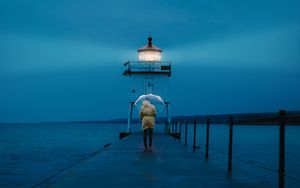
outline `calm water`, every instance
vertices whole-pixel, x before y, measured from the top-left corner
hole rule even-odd
[[[1,141],[0,146],[0,186],[5,187],[29,187],[39,182],[72,164],[77,161],[86,157],[92,153],[102,148],[107,143],[112,143],[118,141],[119,132],[126,127],[119,125],[89,124],[6,124],[2,124],[0,127],[0,137]]]
[[[0,187],[30,187],[38,183],[52,175],[85,158],[95,151],[102,149],[105,144],[110,143],[114,143],[118,141],[119,132],[125,130],[126,126],[122,125],[94,124],[0,124]],[[277,183],[277,176],[276,172],[278,164],[278,127],[256,126],[239,126],[234,128],[234,140],[233,153],[235,158],[233,160],[234,169],[250,176],[253,176],[269,182]],[[286,174],[300,180],[300,127],[287,127],[286,132]],[[228,127],[224,125],[211,126],[211,145],[210,160],[216,162],[226,169],[227,159],[226,155],[228,142]],[[205,136],[205,126],[197,126],[197,145],[201,145],[200,152],[204,152]],[[298,182],[287,177],[287,185],[300,185]],[[188,133],[188,143],[191,147],[192,139],[192,128],[190,127]],[[132,131],[140,131],[141,127],[135,124]],[[156,132],[162,132],[163,126],[156,126]]]

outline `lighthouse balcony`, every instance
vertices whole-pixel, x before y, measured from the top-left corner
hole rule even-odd
[[[169,77],[171,74],[171,62],[161,62],[163,61],[155,62],[137,61],[129,61],[125,63],[124,64],[124,65],[126,68],[123,74],[125,76],[129,76],[132,74],[167,74]]]

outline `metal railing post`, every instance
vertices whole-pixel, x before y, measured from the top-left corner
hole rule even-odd
[[[208,159],[209,155],[209,134],[210,122],[209,118],[207,118],[206,123],[206,159]]]
[[[186,119],[185,124],[185,146],[187,146],[187,136],[188,126],[188,122]]]
[[[285,184],[285,177],[284,179],[285,173],[285,114],[286,114],[285,110],[280,110],[279,115],[279,167],[278,174],[279,178],[278,187],[280,188],[284,188]]]
[[[174,131],[174,122],[172,122],[172,130],[171,132],[173,135]]]
[[[181,129],[182,121],[180,121],[179,130],[179,141],[181,144]]]
[[[228,170],[231,174],[232,168],[232,141],[233,137],[232,139],[233,135],[233,117],[229,117],[229,137],[228,152]]]
[[[196,129],[197,121],[195,118],[194,123],[194,132],[193,145],[193,151],[197,150],[196,149]]]
[[[178,132],[178,120],[175,125],[175,135],[174,136],[175,140],[178,140],[177,136]]]

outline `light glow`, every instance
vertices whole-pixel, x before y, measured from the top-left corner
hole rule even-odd
[[[161,52],[157,51],[142,51],[138,53],[138,57],[139,61],[143,61],[152,62],[161,61]]]

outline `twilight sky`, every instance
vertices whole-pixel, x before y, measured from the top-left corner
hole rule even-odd
[[[89,1],[69,0],[29,0],[25,1],[13,0],[0,0],[0,122],[92,120],[102,120],[128,116],[128,77],[122,77],[123,62],[137,59],[136,49],[145,45],[149,34],[153,36],[153,43],[163,49],[163,59],[173,63],[173,71],[171,81],[172,115],[208,114],[279,111],[279,109],[300,110],[300,0],[208,0],[204,1],[160,0],[145,1],[141,0],[93,0]]]

